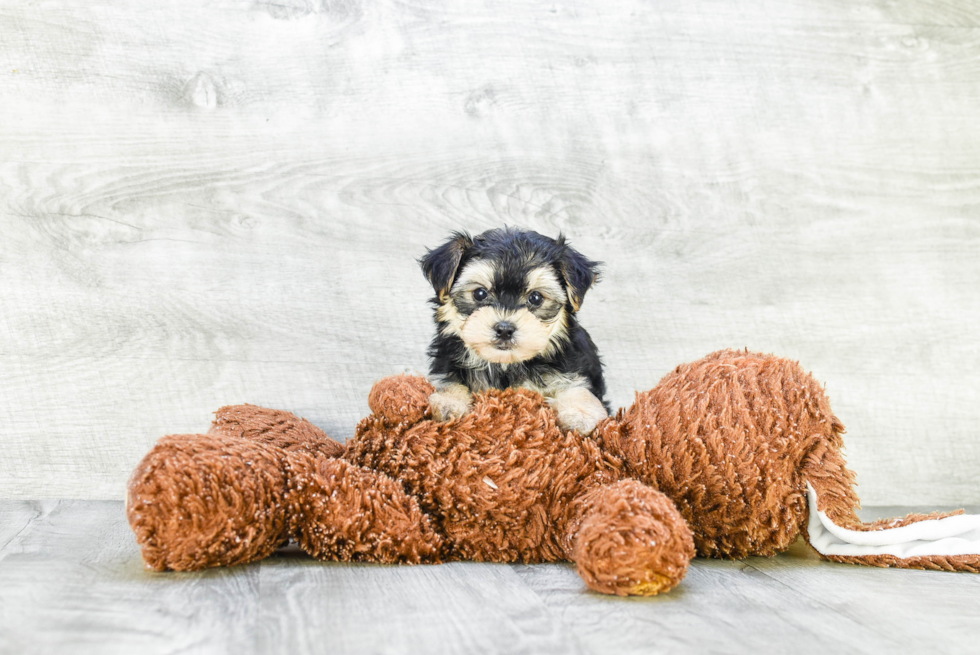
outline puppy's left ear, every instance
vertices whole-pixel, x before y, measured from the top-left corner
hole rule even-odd
[[[433,287],[440,301],[445,302],[464,254],[473,244],[471,237],[465,232],[454,232],[451,239],[441,246],[433,250],[429,250],[425,256],[418,260],[423,272]]]
[[[560,272],[565,282],[569,300],[573,310],[577,312],[580,308],[586,293],[599,279],[599,268],[602,262],[592,261],[566,244],[563,235],[558,240],[560,245],[564,246],[562,255],[558,263]]]

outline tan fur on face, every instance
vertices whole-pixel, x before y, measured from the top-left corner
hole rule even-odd
[[[541,353],[544,356],[551,356],[559,347],[563,343],[568,342],[567,326],[565,310],[563,307],[552,321],[543,324],[548,326],[549,331],[548,344]]]
[[[467,318],[460,333],[464,343],[483,359],[490,362],[505,364],[521,362],[533,358],[548,347],[552,334],[556,331],[556,325],[543,323],[527,310],[523,308],[513,312],[504,312],[492,307],[484,307],[477,310]],[[493,344],[495,336],[494,326],[501,321],[509,321],[516,326],[514,337],[514,347],[508,350],[497,349]]]
[[[450,299],[437,308],[437,319],[442,322],[441,332],[445,335],[454,335],[461,336],[468,347],[476,354],[485,359],[474,346],[463,335],[463,329],[468,321],[459,312]],[[545,328],[547,342],[543,349],[535,352],[530,357],[539,354],[546,356],[552,355],[559,346],[567,340],[567,325],[565,311],[563,307],[553,320],[547,322],[539,321],[530,314],[530,318]],[[493,338],[492,322],[489,331],[484,335],[489,339]],[[471,337],[478,338],[475,334],[476,323],[470,329]],[[505,363],[511,363],[524,360],[508,359]],[[526,310],[520,310],[527,314],[531,313]]]
[[[527,289],[528,293],[536,290],[545,296],[557,302],[562,305],[566,302],[567,297],[557,276],[552,268],[548,267],[539,267],[529,272],[527,276]]]
[[[465,322],[465,318],[460,314],[451,299],[447,299],[437,308],[437,316],[438,320],[444,322],[441,328],[441,332],[445,335],[459,335]]]
[[[462,316],[450,296],[437,308],[437,318],[442,324],[440,329],[442,334],[461,336],[468,350],[468,366],[475,367],[488,362],[506,364],[518,363],[539,355],[550,356],[567,338],[567,327],[565,310],[562,306],[553,319],[542,321],[526,308],[512,312],[487,307],[479,309],[468,317]],[[482,287],[489,290],[493,288],[493,280],[496,270],[491,262],[483,260],[473,260],[467,264],[459,274],[452,288],[453,293],[470,292]],[[551,267],[540,267],[529,272],[527,276],[527,294],[535,290],[561,306],[567,301],[567,297],[557,276]],[[516,325],[516,347],[509,350],[499,350],[493,346],[494,333],[493,326],[501,320],[509,320]]]
[[[482,260],[475,260],[468,263],[458,276],[452,287],[452,292],[471,291],[481,287],[488,289],[492,287],[494,268],[489,262]],[[451,298],[448,294],[437,310],[437,319],[445,324],[440,328],[443,335],[460,335],[466,320],[459,312]]]
[[[490,262],[480,259],[469,262],[457,277],[456,281],[453,285],[453,291],[467,288],[472,289],[483,287],[488,289],[492,288],[494,278],[495,270],[493,266]]]

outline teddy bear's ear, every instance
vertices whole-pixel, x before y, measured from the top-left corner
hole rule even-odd
[[[418,260],[425,275],[434,289],[440,301],[445,302],[464,254],[473,244],[472,238],[466,232],[454,232],[450,240],[434,250],[429,250],[425,256]]]
[[[562,253],[558,262],[558,268],[565,282],[568,295],[573,311],[578,311],[584,299],[585,294],[593,285],[599,281],[599,269],[601,262],[591,260],[566,244],[564,235],[560,235],[557,241],[562,248]]]

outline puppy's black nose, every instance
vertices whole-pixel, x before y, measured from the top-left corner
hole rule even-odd
[[[512,323],[507,321],[500,321],[494,327],[494,329],[497,339],[504,340],[508,340],[512,338],[516,330],[516,326]]]

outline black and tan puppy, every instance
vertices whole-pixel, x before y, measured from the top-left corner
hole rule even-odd
[[[541,392],[555,409],[561,426],[587,435],[608,413],[601,362],[595,345],[575,317],[588,289],[598,280],[598,265],[567,245],[562,235],[556,241],[532,231],[509,228],[489,230],[475,237],[456,232],[447,243],[427,253],[419,262],[436,293],[434,302],[437,331],[428,351],[431,358],[430,374],[438,390],[429,399],[437,420],[446,420],[466,414],[471,404],[471,392],[493,388],[522,387]]]

